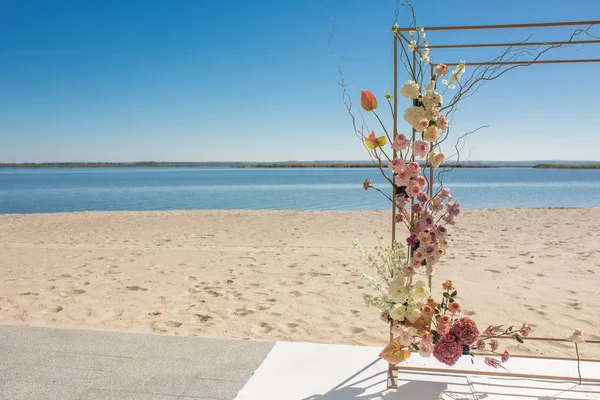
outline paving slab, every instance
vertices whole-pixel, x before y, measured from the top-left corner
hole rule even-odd
[[[232,400],[275,345],[271,342],[247,341],[114,332],[0,325],[0,400],[85,400],[90,399],[131,400],[142,399],[155,400],[178,399]]]

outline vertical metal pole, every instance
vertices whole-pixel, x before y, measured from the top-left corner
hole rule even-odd
[[[430,200],[430,202],[433,196],[433,166],[432,166],[430,161],[426,159],[426,162],[429,162],[429,184],[428,193]],[[432,275],[428,273],[428,286],[431,290],[432,282]],[[433,75],[434,67],[431,63],[430,66],[430,80]],[[430,152],[434,151],[433,150],[433,142],[431,145]]]
[[[397,106],[398,102],[397,97],[397,61],[398,57],[397,53],[398,49],[396,34],[397,33],[393,32],[394,47],[393,48],[394,59],[393,64],[393,102],[394,100],[393,109],[393,140],[395,140],[397,133]],[[392,248],[394,247],[396,239],[396,205],[395,200],[396,192],[395,183],[392,187],[392,235],[391,233]],[[397,158],[397,153],[394,149],[393,154],[393,159]],[[394,181],[394,175],[392,172],[392,181]]]

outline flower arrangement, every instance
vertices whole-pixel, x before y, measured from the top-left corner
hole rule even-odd
[[[392,246],[377,246],[378,257],[369,254],[355,241],[354,245],[362,254],[363,258],[377,273],[377,278],[361,275],[378,293],[364,297],[368,304],[379,308],[382,321],[390,325],[391,340],[379,355],[393,365],[409,359],[412,351],[424,357],[432,356],[446,365],[453,365],[463,356],[473,356],[477,350],[488,355],[483,362],[498,369],[509,359],[508,350],[500,351],[498,338],[513,338],[519,342],[531,332],[531,327],[525,323],[517,329],[491,325],[481,332],[474,321],[465,316],[460,316],[461,306],[457,299],[458,293],[449,279],[442,283],[442,297],[436,301],[431,294],[431,278],[439,261],[447,252],[451,244],[451,227],[460,215],[461,207],[442,182],[443,173],[438,174],[437,184],[434,184],[434,170],[439,169],[444,172],[445,155],[441,150],[441,145],[448,136],[450,127],[449,113],[460,96],[452,98],[450,106],[444,106],[444,96],[461,84],[461,79],[466,70],[466,62],[461,61],[452,72],[444,63],[433,66],[424,29],[420,28],[410,32],[409,51],[420,53],[420,59],[407,67],[412,79],[400,87],[399,94],[411,102],[404,111],[403,118],[411,126],[411,133],[407,135],[396,132],[396,117],[391,137],[377,112],[379,106],[376,95],[363,89],[360,96],[360,103],[363,110],[374,114],[384,133],[378,136],[374,130],[367,136],[361,136],[362,141],[382,175],[391,187],[391,196],[368,179],[363,182],[364,190],[375,189],[393,203]],[[406,234],[402,244],[395,241],[396,225],[404,226]],[[394,117],[393,96],[386,92],[385,96]],[[398,28],[395,24],[391,29],[395,34]],[[431,70],[429,76],[422,71]],[[427,276],[427,281],[418,277]]]

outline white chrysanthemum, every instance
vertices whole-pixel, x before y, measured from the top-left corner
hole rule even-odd
[[[402,304],[398,304],[393,307],[390,312],[390,316],[393,320],[403,322],[405,318],[406,312],[406,307]]]
[[[421,94],[419,86],[416,82],[412,81],[407,81],[401,88],[400,93],[403,97],[411,99],[415,99],[416,98]]]
[[[414,323],[420,318],[422,313],[420,307],[413,307],[406,311],[404,316],[405,318],[406,319],[412,323]]]
[[[430,290],[427,286],[424,281],[418,281],[412,288],[411,293],[412,291],[412,296],[416,301],[421,302],[426,302],[430,294]]]
[[[418,127],[419,122],[423,119],[427,117],[426,111],[423,107],[417,106],[411,106],[405,110],[404,115],[404,119],[410,124],[414,127]]]

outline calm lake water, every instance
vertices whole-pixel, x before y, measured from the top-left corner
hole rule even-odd
[[[0,213],[40,213],[99,210],[163,210],[186,209],[355,210],[388,209],[388,202],[382,195],[374,191],[364,192],[362,182],[367,178],[383,187],[383,180],[376,169],[367,168],[353,169],[329,169],[325,168],[301,169],[169,168],[96,168],[48,169],[0,169]],[[447,174],[444,182],[464,208],[494,208],[575,206],[580,207],[600,206],[600,170],[587,170],[503,168],[499,169],[457,169]]]

